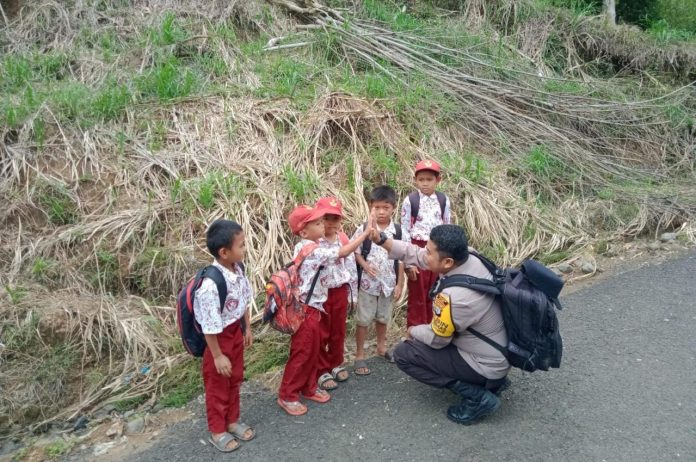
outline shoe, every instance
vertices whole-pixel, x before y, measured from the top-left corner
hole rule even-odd
[[[511,381],[509,378],[505,377],[504,383],[493,393],[497,396],[499,396],[506,390],[511,386]]]
[[[450,406],[447,411],[447,418],[455,422],[465,425],[469,425],[494,412],[500,407],[500,400],[496,395],[487,390],[482,387],[463,382],[458,381],[447,387],[459,395],[462,399],[459,405]]]

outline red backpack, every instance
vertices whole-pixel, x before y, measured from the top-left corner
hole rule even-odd
[[[323,266],[319,267],[314,277],[305,301],[300,301],[299,284],[299,270],[306,257],[320,246],[315,243],[304,246],[293,260],[278,271],[272,274],[266,286],[266,298],[263,315],[263,323],[270,323],[273,328],[283,333],[292,335],[298,330],[305,318],[305,310],[304,305],[309,303]]]

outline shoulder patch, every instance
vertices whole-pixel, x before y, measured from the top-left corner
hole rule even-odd
[[[433,301],[433,317],[431,323],[431,328],[436,335],[443,337],[450,337],[455,333],[455,328],[451,311],[451,300],[449,295],[439,292]]]

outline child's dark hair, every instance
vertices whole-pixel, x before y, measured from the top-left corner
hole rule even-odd
[[[391,187],[387,185],[382,185],[374,188],[371,192],[369,196],[369,202],[372,203],[378,201],[382,202],[386,202],[394,206],[396,206],[397,199],[395,190]]]
[[[208,250],[215,258],[219,258],[219,250],[224,247],[229,247],[234,241],[237,235],[243,231],[242,227],[237,223],[230,220],[220,219],[213,222],[207,230],[206,238],[206,242]]]

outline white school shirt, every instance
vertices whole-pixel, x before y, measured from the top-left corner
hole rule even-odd
[[[388,297],[392,295],[396,285],[397,280],[394,268],[394,260],[389,259],[388,253],[384,248],[373,243],[370,248],[370,252],[367,256],[366,261],[376,267],[377,272],[377,276],[373,277],[363,270],[361,277],[360,289],[369,294],[375,296],[382,294]],[[389,225],[382,230],[389,238],[393,239],[396,233],[396,229],[392,220]],[[357,228],[352,238],[353,240],[364,232],[364,223]],[[355,254],[358,255],[362,253],[362,246],[356,250]]]
[[[224,328],[240,320],[244,315],[252,297],[251,285],[238,264],[235,265],[234,271],[231,271],[216,261],[212,264],[222,272],[227,286],[227,294],[224,309],[220,310],[220,303],[219,294],[215,282],[209,278],[205,278],[195,293],[194,302],[194,316],[204,334],[214,335],[222,332]]]
[[[419,211],[415,222],[411,225],[411,206],[409,196],[405,198],[401,211],[401,223],[403,235],[403,240],[409,242],[413,240],[427,241],[433,228],[439,225],[451,223],[451,206],[449,198],[446,198],[444,214],[442,213],[440,204],[435,193],[431,195],[427,196],[418,191],[420,198]]]
[[[300,301],[310,306],[324,312],[323,303],[328,299],[328,284],[330,276],[326,269],[322,269],[310,300],[306,299],[313,280],[320,266],[327,266],[331,261],[338,258],[338,248],[330,248],[318,246],[315,250],[310,253],[299,268],[299,283]],[[304,239],[295,246],[293,257],[297,256],[302,248],[307,245],[319,243]]]

